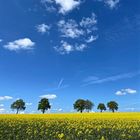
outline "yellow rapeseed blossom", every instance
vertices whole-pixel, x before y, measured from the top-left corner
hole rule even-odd
[[[0,140],[140,140],[140,113],[83,113],[81,114],[60,114],[30,115],[0,115]]]

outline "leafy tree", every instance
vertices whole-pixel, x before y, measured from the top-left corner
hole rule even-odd
[[[39,102],[38,106],[38,110],[42,110],[40,111],[44,114],[46,110],[47,110],[51,108],[51,106],[48,99],[46,98],[42,98]]]
[[[25,104],[25,103],[22,99],[18,99],[20,100],[17,100],[11,104],[11,109],[14,109],[12,110],[16,109],[16,114],[20,113],[19,112],[19,111],[24,110],[26,109]]]
[[[101,113],[104,109],[104,112],[106,110],[106,106],[102,103],[99,103],[98,107],[96,108],[100,110]]]
[[[118,103],[114,101],[111,101],[107,103],[107,106],[109,109],[110,110],[114,113],[116,109],[117,112],[118,108]]]
[[[74,103],[73,107],[74,105],[74,109],[76,109],[76,110],[81,112],[82,113],[84,111],[85,107],[85,100],[81,99],[79,99]]]
[[[88,113],[91,109],[92,111],[92,109],[94,105],[90,100],[86,100],[85,103],[85,108],[87,111]]]

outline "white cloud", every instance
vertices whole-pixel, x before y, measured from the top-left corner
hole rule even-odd
[[[24,111],[20,111],[19,114],[25,114],[25,112]]]
[[[51,12],[53,12],[57,10],[54,6],[53,3],[54,5],[54,0],[41,0],[41,4],[43,4],[43,6],[44,6],[46,11]]]
[[[50,30],[51,27],[43,23],[44,24],[41,24],[36,27],[38,32],[42,33],[43,34]]]
[[[6,112],[5,111],[5,109],[4,108],[0,108],[0,113]]]
[[[0,104],[0,107],[4,107],[4,104]]]
[[[58,112],[62,112],[64,110],[61,108],[57,108],[59,109],[52,109],[52,111]]]
[[[91,17],[83,17],[80,23],[80,26],[87,28],[88,27],[89,28],[90,26],[90,28],[97,24],[97,21],[95,13],[94,14],[93,12]]]
[[[66,52],[67,53],[71,53],[69,52],[73,51],[73,46],[69,44],[66,42],[62,41],[62,46],[64,50],[62,50]]]
[[[64,54],[68,54],[72,52],[73,51],[82,51],[89,46],[85,45],[87,44],[78,44],[72,45],[62,40],[61,42],[61,46],[60,47],[58,46],[53,48],[56,50],[56,51],[63,55]]]
[[[54,47],[55,50],[61,54],[68,54],[74,50],[74,47],[66,42],[62,40],[61,42],[61,46],[60,47],[56,46],[58,47]]]
[[[86,47],[87,49],[87,45],[85,44],[79,44],[81,45],[76,45],[75,48],[75,50],[79,51],[83,51]]]
[[[84,34],[84,31],[82,29],[78,29],[78,25],[75,20],[70,19],[70,21],[69,19],[66,23],[64,20],[59,21],[58,26],[59,27],[61,32],[62,32],[63,35],[61,36],[66,37],[75,38],[79,37],[79,36]]]
[[[55,0],[56,4],[59,4],[60,5],[60,9],[59,12],[63,14],[65,14],[65,13],[70,11],[74,9],[75,8],[80,5],[80,0],[76,1],[78,0]]]
[[[0,43],[1,42],[4,40],[0,39]]]
[[[129,94],[135,94],[137,91],[133,89],[127,88],[129,89],[125,89],[125,91]]]
[[[97,40],[98,38],[98,36],[94,36],[92,35],[85,41],[88,43],[90,43]]]
[[[10,100],[14,98],[10,96],[0,96],[0,100]]]
[[[41,4],[42,2],[43,4],[47,2],[48,3],[53,3],[55,1],[51,0],[41,0]]]
[[[83,17],[80,22],[76,22],[76,20],[72,19],[68,19],[67,21],[63,20],[60,20],[58,23],[59,30],[60,30],[62,34],[61,36],[64,37],[71,38],[73,39],[81,37],[81,36],[84,37],[86,36],[89,37],[88,41],[89,43],[97,39],[99,37],[97,36],[93,36],[93,32],[97,30],[97,26],[96,28],[97,22],[96,16],[93,12],[91,16],[92,17]]]
[[[63,111],[63,109],[59,108],[58,110],[59,112]]]
[[[105,4],[106,4],[112,9],[116,7],[120,1],[121,0],[104,0]]]
[[[137,108],[131,107],[127,108],[125,108],[125,110],[129,111],[133,111]]]
[[[57,10],[54,6],[46,6],[46,10],[49,12],[53,12]]]
[[[137,91],[133,89],[128,88],[126,89],[122,89],[116,92],[115,94],[120,96],[128,94],[135,94]]]
[[[4,45],[4,49],[5,48],[12,51],[25,50],[29,50],[34,48],[32,47],[36,44],[33,42],[28,38],[22,38],[24,39],[19,39],[12,42],[10,42],[6,45]]]
[[[46,10],[52,12],[52,11],[56,11],[58,9],[59,13],[63,14],[67,14],[66,13],[71,11],[77,7],[81,4],[81,0],[41,0],[41,3],[45,6]],[[57,7],[56,5],[58,5],[58,8]]]
[[[93,35],[94,33],[93,32],[97,30],[96,23],[97,25],[97,21],[96,16],[93,12],[91,16],[92,17],[83,17],[81,21],[78,24],[75,20],[71,19],[67,20],[68,21],[62,20],[61,19],[58,23],[58,26],[61,33],[62,33],[61,37],[66,38],[70,38],[74,40],[73,42],[77,42],[73,44],[71,42],[71,44],[66,41],[62,40],[60,46],[54,47],[55,50],[61,54],[68,54],[74,51],[82,51],[87,48],[88,48],[87,43],[91,43],[96,40],[98,39],[98,37],[97,35]],[[86,38],[88,39],[85,39]]]
[[[26,103],[27,106],[31,106],[33,104],[31,103]]]
[[[54,94],[48,94],[46,95],[41,95],[40,98],[41,98],[54,99],[58,97]]]
[[[115,7],[119,4],[120,0],[98,0],[96,1],[103,2],[111,9],[117,8]]]
[[[54,49],[61,54],[70,54],[71,52],[78,51],[82,51],[89,47],[88,46],[87,43],[91,43],[96,40],[98,39],[98,35],[96,35],[97,27],[96,28],[97,21],[96,16],[93,12],[90,17],[83,17],[80,22],[76,22],[76,20],[70,19],[66,20],[68,21],[62,20],[60,20],[57,25],[58,25],[58,28],[61,33],[61,36],[59,37],[63,38],[60,43],[61,43],[60,46],[55,46]],[[70,44],[67,40],[63,40],[67,38],[70,38],[72,40]]]

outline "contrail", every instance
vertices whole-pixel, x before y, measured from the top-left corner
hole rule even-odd
[[[65,79],[61,78],[58,84],[58,88],[60,88],[64,80]]]

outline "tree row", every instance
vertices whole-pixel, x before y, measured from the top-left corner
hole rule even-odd
[[[88,112],[92,110],[94,106],[94,103],[91,101],[90,100],[78,99],[78,101],[77,99],[73,105],[74,109],[78,112],[79,112],[83,113],[81,112],[86,111]],[[97,107],[98,110],[100,110],[100,112],[106,111],[107,109],[107,107],[110,111],[114,112],[118,110],[118,103],[114,101],[111,101],[106,104],[108,105],[106,105],[103,103],[99,103]],[[20,111],[24,111],[26,108],[26,103],[21,99],[19,99],[17,100],[11,104],[11,108],[12,110],[16,110],[16,114],[20,113],[18,112]],[[44,114],[47,110],[51,109],[51,106],[49,100],[47,98],[43,98],[39,101],[38,106],[38,110],[39,110]]]

